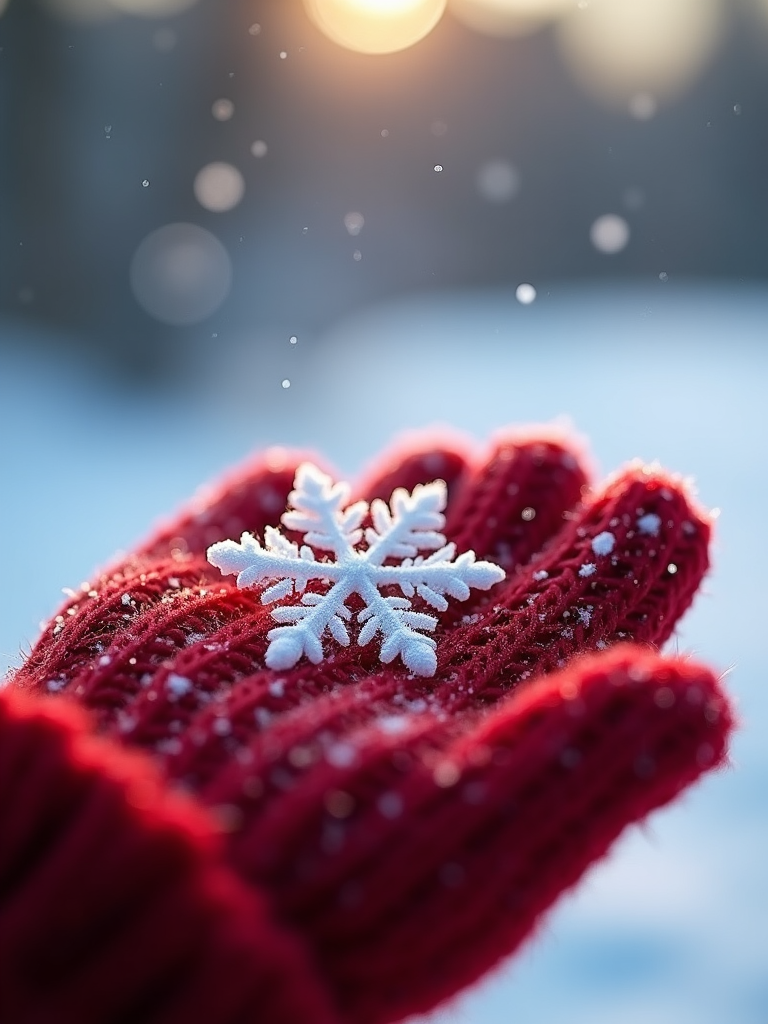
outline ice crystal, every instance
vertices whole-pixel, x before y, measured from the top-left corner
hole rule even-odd
[[[605,556],[609,554],[613,551],[615,544],[615,538],[614,534],[608,531],[603,531],[593,538],[591,545],[594,553],[598,556]]]
[[[266,585],[260,600],[266,605],[300,594],[299,603],[281,604],[270,613],[279,626],[268,632],[267,666],[278,671],[290,668],[304,655],[315,664],[324,658],[323,638],[327,632],[340,646],[350,645],[348,598],[357,593],[364,605],[355,617],[360,628],[355,642],[363,647],[380,635],[380,660],[386,664],[399,657],[414,674],[429,676],[436,672],[436,641],[427,634],[437,626],[437,617],[412,608],[415,595],[439,613],[448,608],[447,596],[463,601],[469,597],[471,588],[486,590],[506,576],[502,569],[489,561],[477,561],[472,550],[458,554],[442,533],[447,488],[443,480],[416,486],[411,494],[400,487],[393,492],[389,504],[379,499],[347,505],[350,489],[346,483],[334,483],[311,463],[303,463],[297,471],[287,510],[280,519],[284,527],[304,535],[304,544],[294,543],[273,527],[266,527],[263,542],[245,532],[239,543],[229,540],[210,546],[207,559],[225,574],[236,574],[239,588]],[[383,595],[381,588],[398,587],[403,596]],[[331,552],[332,560],[323,560],[315,551]],[[306,591],[310,583],[329,589]],[[372,525],[362,528],[368,516]]]
[[[652,536],[658,536],[661,523],[661,519],[656,513],[648,513],[640,517],[637,521],[637,527],[641,533]]]

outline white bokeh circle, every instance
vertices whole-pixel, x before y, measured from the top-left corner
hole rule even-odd
[[[228,296],[232,281],[232,264],[226,249],[212,233],[196,225],[187,223],[173,223],[157,229],[145,237],[136,250],[130,265],[130,284],[137,302],[152,317],[166,324],[181,326],[198,323],[213,313]]]
[[[590,239],[594,247],[599,251],[607,255],[612,255],[621,251],[627,246],[630,236],[630,227],[624,218],[614,214],[606,214],[597,218],[590,227]]]
[[[225,212],[234,208],[242,200],[245,190],[245,183],[242,173],[234,166],[225,162],[217,161],[205,165],[196,175],[193,188],[196,199],[205,209],[214,212]]]

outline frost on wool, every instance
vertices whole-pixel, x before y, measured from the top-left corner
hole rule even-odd
[[[613,551],[615,544],[615,538],[614,534],[608,531],[603,531],[593,538],[591,546],[594,553],[598,556],[605,556],[609,554]]]
[[[342,647],[351,644],[347,625],[353,617],[345,602],[357,593],[365,605],[355,618],[361,627],[356,644],[366,646],[378,633],[381,637],[380,660],[387,664],[399,656],[413,673],[430,677],[436,671],[436,640],[420,631],[432,632],[438,618],[412,609],[412,599],[416,594],[439,613],[448,609],[447,595],[461,601],[468,599],[471,588],[486,590],[506,577],[502,569],[489,561],[477,561],[472,549],[456,556],[455,544],[447,543],[443,534],[446,485],[441,481],[416,486],[411,494],[400,487],[393,492],[389,504],[379,499],[346,505],[350,490],[348,483],[335,483],[312,464],[305,463],[298,467],[282,525],[305,536],[301,546],[288,540],[276,528],[266,527],[263,544],[246,532],[239,542],[223,541],[209,547],[207,559],[225,574],[236,574],[239,588],[269,584],[260,596],[264,605],[301,593],[300,603],[273,608],[271,615],[281,625],[270,631],[266,662],[271,669],[284,670],[294,666],[304,654],[315,664],[324,658],[322,639],[327,631]],[[331,585],[324,593],[304,592],[310,580]],[[404,596],[382,596],[380,588],[395,585]],[[315,549],[331,552],[333,559],[325,562],[315,554]],[[370,512],[372,527],[360,528]],[[434,552],[425,558],[419,550]],[[383,564],[397,558],[399,564]]]
[[[640,516],[637,521],[637,527],[640,532],[647,535],[658,536],[661,523],[661,519],[656,513],[650,513]]]

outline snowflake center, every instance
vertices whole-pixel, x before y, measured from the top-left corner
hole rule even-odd
[[[477,561],[471,549],[456,557],[456,548],[443,537],[446,484],[441,481],[416,486],[411,493],[397,488],[388,504],[379,499],[347,505],[350,489],[346,483],[335,483],[312,464],[305,463],[298,467],[282,525],[305,536],[300,547],[274,528],[266,527],[263,546],[254,536],[244,532],[239,543],[227,540],[210,546],[207,559],[225,574],[236,574],[238,588],[261,587],[261,603],[270,604],[298,595],[299,603],[284,603],[272,609],[271,616],[279,625],[268,633],[267,666],[280,671],[293,667],[303,655],[316,664],[324,658],[323,638],[327,632],[342,647],[352,643],[347,626],[353,617],[345,601],[356,592],[364,604],[355,617],[360,629],[355,642],[362,647],[381,636],[380,659],[385,664],[399,657],[414,674],[430,676],[436,672],[436,642],[430,635],[439,621],[435,616],[413,609],[412,602],[416,595],[439,613],[448,609],[447,596],[464,602],[472,589],[486,590],[506,577],[504,571],[492,562]],[[331,584],[325,593],[307,592],[307,584],[314,580]],[[381,588],[398,587],[402,596],[383,596]],[[332,560],[317,557],[316,550],[332,553]],[[362,529],[362,523],[370,516],[372,525]],[[366,548],[357,548],[364,539]]]

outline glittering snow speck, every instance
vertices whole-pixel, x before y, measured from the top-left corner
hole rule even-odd
[[[360,628],[356,643],[365,647],[377,634],[381,637],[380,660],[386,664],[399,657],[414,674],[432,676],[436,669],[435,639],[426,635],[437,626],[437,617],[411,609],[415,594],[439,613],[448,608],[447,596],[464,601],[472,588],[486,590],[506,577],[502,569],[489,561],[477,561],[472,549],[456,556],[455,544],[447,543],[443,534],[446,487],[443,480],[415,487],[412,493],[396,488],[389,501],[359,501],[347,507],[350,490],[348,483],[334,483],[311,463],[303,463],[297,471],[287,510],[280,519],[285,528],[304,534],[304,544],[293,543],[272,527],[266,527],[263,546],[253,535],[244,532],[239,543],[229,540],[210,546],[207,559],[225,574],[236,574],[239,588],[268,584],[260,599],[266,605],[294,595],[301,595],[299,604],[286,604],[273,609],[270,615],[281,625],[270,631],[266,662],[271,669],[284,670],[294,666],[304,654],[315,664],[324,659],[323,637],[327,633],[343,647],[351,644],[348,624],[353,617],[345,602],[356,592],[365,604],[355,617]],[[305,592],[310,580],[330,585],[324,593]],[[398,586],[403,596],[383,596],[379,588]],[[331,561],[320,560],[314,549],[333,553]],[[369,513],[372,526],[361,528]],[[434,552],[425,557],[419,551]]]

